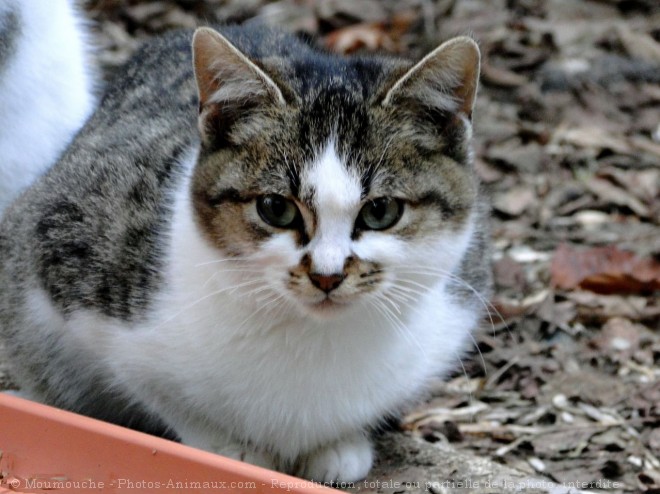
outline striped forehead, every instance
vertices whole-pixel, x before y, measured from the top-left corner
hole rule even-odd
[[[309,168],[302,181],[302,188],[303,196],[309,200],[318,214],[324,212],[332,215],[346,213],[352,211],[359,206],[362,195],[362,185],[359,175],[356,170],[347,167],[337,152],[334,141],[330,141]]]

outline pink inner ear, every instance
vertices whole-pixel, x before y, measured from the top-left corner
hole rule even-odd
[[[200,28],[195,33],[193,40],[193,65],[198,89],[200,118],[198,123],[203,143],[208,146],[219,146],[226,142],[240,120],[251,115],[253,110],[267,104],[279,103],[284,101],[280,90],[268,76],[219,33],[209,28]]]
[[[219,48],[219,44],[216,37],[210,29],[200,29],[195,34],[193,40],[193,52],[194,68],[199,94],[200,106],[205,106],[214,92],[217,88],[216,76],[210,68]]]
[[[383,101],[383,105],[396,104],[397,99],[415,99],[425,106],[436,108],[443,111],[460,112],[470,117],[476,96],[480,66],[480,55],[478,47],[474,41],[466,37],[460,37],[451,40],[443,44],[425,57],[394,84]]]
[[[239,106],[252,102],[256,99],[269,99],[279,104],[285,104],[281,91],[268,75],[236,48],[221,34],[209,28],[200,28],[195,33],[193,40],[193,49],[194,69],[197,82],[201,106],[218,103]]]

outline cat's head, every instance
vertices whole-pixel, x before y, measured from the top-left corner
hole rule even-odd
[[[207,239],[218,249],[218,258],[235,260],[218,265],[236,275],[237,287],[243,279],[249,292],[271,304],[286,299],[306,313],[323,317],[366,303],[389,300],[396,305],[417,298],[428,285],[450,277],[466,251],[470,239],[477,188],[470,155],[471,115],[477,89],[480,57],[476,43],[465,36],[446,42],[417,63],[381,58],[345,58],[318,53],[294,42],[287,55],[250,59],[219,33],[204,27],[196,32],[193,44],[195,72],[199,91],[202,152],[193,176],[192,193],[196,221]]]

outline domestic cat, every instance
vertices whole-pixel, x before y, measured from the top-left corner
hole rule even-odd
[[[0,5],[0,214],[18,193],[54,162],[92,111],[94,104],[94,72],[88,50],[86,27],[71,0],[1,0]]]
[[[172,33],[148,43],[129,61],[62,158],[9,209],[0,228],[0,324],[19,384],[34,399],[138,429],[171,433],[187,444],[319,481],[352,481],[365,477],[374,460],[368,432],[383,419],[422,396],[429,381],[457,367],[483,314],[489,287],[486,210],[473,167],[470,147],[472,110],[478,85],[479,53],[476,43],[465,36],[448,41],[417,63],[382,56],[346,58],[319,51],[290,35],[253,25]]]

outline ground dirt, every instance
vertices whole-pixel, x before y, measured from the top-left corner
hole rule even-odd
[[[479,42],[483,54],[482,83],[475,113],[476,167],[492,199],[495,291],[483,332],[475,337],[475,352],[449,381],[437,383],[429,401],[414,409],[381,439],[381,460],[369,482],[352,488],[364,492],[506,492],[518,489],[528,492],[567,492],[574,487],[595,492],[660,492],[660,229],[660,5],[655,0],[436,0],[302,0],[296,1],[90,0],[87,7],[95,26],[99,64],[109,75],[144,39],[170,28],[216,22],[242,22],[256,17],[317,40],[331,50],[342,52],[385,52],[419,58],[442,41],[459,34],[470,34]],[[538,483],[516,487],[513,481],[533,477]]]

